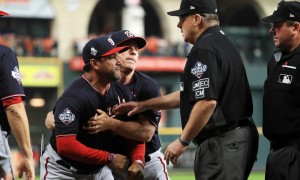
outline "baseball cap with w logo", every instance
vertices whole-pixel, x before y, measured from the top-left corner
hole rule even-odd
[[[94,38],[87,42],[83,49],[82,54],[83,59],[85,63],[85,64],[89,64],[90,60],[93,59],[98,59],[101,57],[108,56],[114,54],[118,52],[122,52],[128,49],[128,46],[126,46],[116,47],[116,45],[114,41],[110,37],[106,36],[102,36],[100,37]]]
[[[126,42],[131,40],[136,42],[138,46],[139,49],[143,48],[146,44],[146,40],[141,37],[136,36],[128,30],[123,30],[121,31],[113,32],[111,35],[111,37],[114,41],[116,44],[116,46],[118,46],[124,42]]]

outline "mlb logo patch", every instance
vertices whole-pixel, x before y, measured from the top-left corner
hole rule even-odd
[[[66,125],[67,125],[74,121],[75,120],[75,116],[69,108],[67,108],[60,114],[59,115],[59,120],[60,120]]]
[[[97,50],[93,47],[91,47],[90,51],[91,49],[91,55],[96,56],[97,54]]]
[[[291,84],[293,77],[292,75],[282,74],[280,74],[279,77],[278,82],[280,83],[287,84]]]

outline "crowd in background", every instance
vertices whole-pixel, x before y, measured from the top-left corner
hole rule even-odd
[[[0,34],[0,43],[9,47],[19,56],[47,57],[58,57],[58,46],[57,42],[54,38],[50,37],[46,37],[42,38],[38,37],[33,37],[21,35],[17,35],[13,33],[7,33],[3,34]],[[146,47],[141,50],[140,53],[141,56],[164,56],[183,57],[187,56],[192,46],[191,44],[182,42],[175,43],[171,43],[164,39],[154,36],[150,36],[146,38],[147,42]],[[232,39],[239,51],[244,61],[249,63],[262,62],[267,59],[262,52],[269,47],[264,47],[263,41],[257,38],[259,37],[251,37],[252,41],[247,40],[247,36],[243,36],[235,37],[234,36],[230,38]],[[98,35],[92,34],[86,38],[74,40],[73,45],[73,52],[74,56],[80,56],[83,47],[86,42],[90,39]]]
[[[0,34],[0,44],[10,47],[17,55],[18,56],[25,56],[46,57],[57,57],[58,53],[57,52],[57,44],[56,40],[50,37],[41,38],[37,37],[33,37],[21,35],[17,35],[13,33],[7,33],[3,34]]]

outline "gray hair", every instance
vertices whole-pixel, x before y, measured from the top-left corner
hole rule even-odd
[[[295,25],[293,24],[299,21],[293,21],[287,20],[286,23],[288,27]]]
[[[210,26],[219,25],[220,22],[217,14],[202,14],[204,15],[200,15],[202,16],[202,21],[203,19],[204,23],[209,25]]]

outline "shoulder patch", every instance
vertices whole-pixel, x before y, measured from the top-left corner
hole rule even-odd
[[[19,84],[21,83],[21,79],[18,67],[16,65],[13,70],[12,72],[11,70],[11,74],[13,78],[17,80]]]
[[[60,114],[59,115],[59,119],[66,125],[67,125],[74,121],[75,120],[75,116],[69,108],[67,108]]]
[[[200,79],[203,74],[207,69],[207,65],[200,63],[202,62],[197,61],[194,66],[191,70],[191,73],[196,76],[196,77]]]

